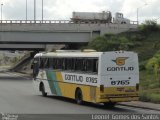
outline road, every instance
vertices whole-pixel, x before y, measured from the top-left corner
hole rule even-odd
[[[0,72],[0,112],[3,113],[7,113],[24,114],[22,113],[29,114],[108,114],[117,113],[121,114],[126,113],[135,113],[133,114],[146,113],[150,114],[153,113],[159,113],[159,111],[149,110],[124,106],[116,105],[117,106],[113,109],[104,108],[102,105],[93,104],[89,103],[85,103],[84,105],[79,105],[75,104],[74,100],[54,96],[46,97],[42,97],[41,95],[37,95],[34,91],[31,78],[23,77],[21,75],[14,73],[4,72]]]

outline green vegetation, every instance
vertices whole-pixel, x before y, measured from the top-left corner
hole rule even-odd
[[[137,52],[139,56],[139,60],[140,64],[139,63],[140,69],[140,100],[144,101],[148,101],[158,103],[160,103],[160,25],[159,25],[154,21],[147,20],[144,24],[143,24],[139,26],[138,31],[132,32],[127,32],[121,33],[117,35],[110,34],[106,34],[103,36],[98,37],[88,44],[89,45],[84,48],[90,49],[94,49],[98,51],[105,51],[122,50],[126,50],[133,51]]]
[[[147,91],[145,92],[140,92],[140,97],[141,95],[140,99],[141,101],[150,102],[156,103],[160,103],[159,100],[160,102],[160,94],[159,96],[160,92],[153,93],[155,92],[151,91]],[[157,91],[158,91],[158,90],[157,89]]]

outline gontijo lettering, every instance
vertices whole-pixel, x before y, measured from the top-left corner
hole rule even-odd
[[[134,67],[107,67],[107,71],[133,71],[134,69]]]
[[[65,80],[67,80],[73,82],[82,82],[80,83],[84,82],[85,79],[85,82],[92,83],[97,83],[97,78],[93,77],[85,77],[80,75],[79,77],[79,75],[75,75],[65,74]]]
[[[71,75],[65,74],[65,80],[67,80],[77,82],[83,82],[83,76]]]

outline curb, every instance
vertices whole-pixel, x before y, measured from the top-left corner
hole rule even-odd
[[[143,106],[134,105],[124,104],[118,103],[117,105],[125,106],[137,108],[147,109],[152,110],[160,111],[160,108],[154,108]]]
[[[22,78],[26,79],[30,78],[28,79],[32,78],[31,75],[18,72],[9,72],[11,73]]]

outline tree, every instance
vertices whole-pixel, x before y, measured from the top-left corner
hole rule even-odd
[[[110,34],[106,34],[103,36],[97,37],[97,38],[90,42],[87,48],[96,49],[94,50],[101,51],[106,51],[121,50],[128,50],[129,48],[132,44],[132,42],[127,39],[127,37],[116,35]]]
[[[146,66],[146,68],[149,72],[153,72],[155,75],[156,79],[159,83],[159,87],[160,85],[160,51],[158,51],[154,56],[154,57],[149,60]]]
[[[144,33],[146,35],[150,33],[151,32],[158,31],[159,30],[159,26],[158,26],[156,21],[152,20],[146,20],[144,24],[143,22],[143,24],[139,26],[139,28],[143,34]]]

